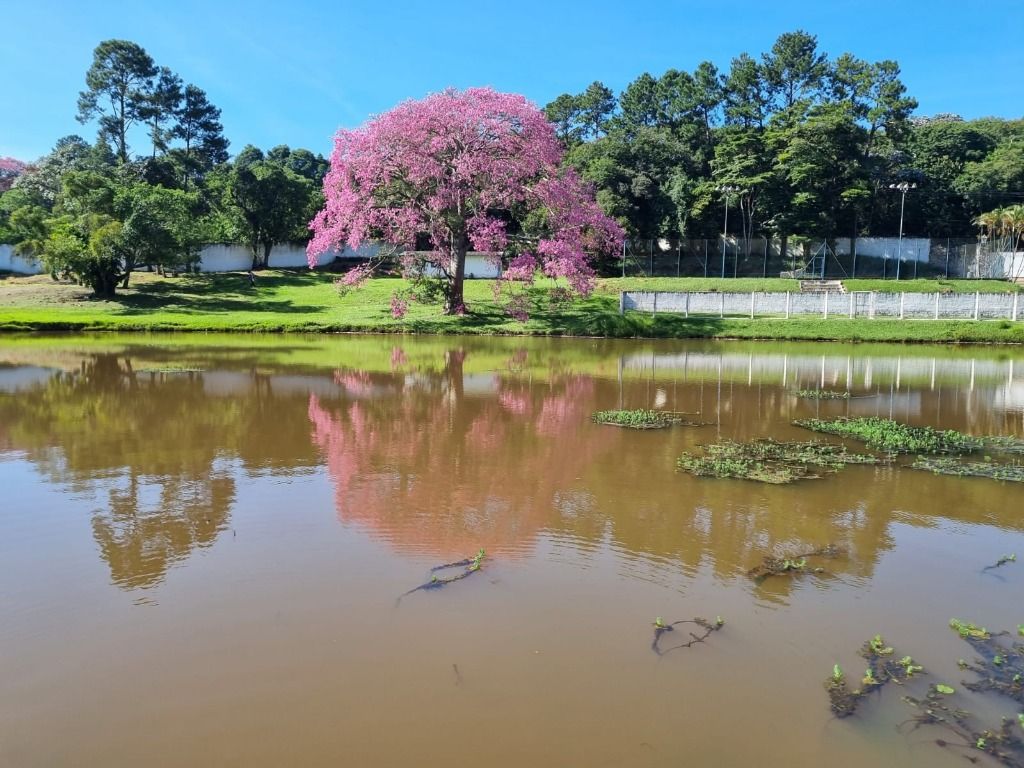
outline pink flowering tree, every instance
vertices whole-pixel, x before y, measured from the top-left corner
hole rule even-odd
[[[541,111],[521,95],[499,93],[486,87],[461,91],[447,90],[418,101],[407,101],[355,130],[342,130],[336,135],[330,170],[324,181],[325,206],[309,225],[314,233],[307,250],[311,268],[325,252],[347,245],[356,248],[369,239],[380,240],[404,251],[403,266],[408,270],[428,271],[440,277],[446,314],[462,312],[466,254],[470,249],[484,252],[504,267],[502,281],[532,282],[539,274],[564,279],[574,293],[588,294],[593,285],[592,257],[599,252],[617,252],[623,237],[622,229],[599,209],[590,190],[571,169],[562,167],[562,149],[553,127]],[[373,261],[347,274],[344,283],[359,285],[380,264]],[[412,256],[418,238],[430,242],[429,252]]]
[[[14,181],[27,168],[26,164],[12,157],[0,157],[0,194],[10,189]]]

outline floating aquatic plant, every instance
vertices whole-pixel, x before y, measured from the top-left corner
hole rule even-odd
[[[714,632],[721,630],[725,623],[721,616],[717,616],[714,622],[710,622],[701,617],[695,617],[690,620],[681,620],[670,623],[666,623],[661,617],[657,617],[654,623],[654,635],[651,647],[656,654],[661,656],[673,650],[690,647],[698,643],[703,643]],[[704,633],[698,634],[693,631],[686,632],[690,640],[665,648],[660,647],[661,637],[667,633],[678,631],[676,627],[687,624],[692,624],[702,629]]]
[[[814,471],[834,472],[848,464],[876,464],[879,460],[875,457],[864,454],[851,453],[844,446],[817,442],[782,442],[767,438],[744,443],[724,441],[703,446],[705,455],[683,454],[677,461],[677,467],[694,475],[708,477],[745,479],[774,484],[783,484],[802,479],[814,479],[821,476]]]
[[[787,557],[765,556],[761,564],[748,571],[748,575],[759,583],[772,576],[792,576],[810,573],[820,574],[825,572],[823,568],[808,564],[808,558],[835,558],[845,554],[845,550],[834,545],[829,545],[814,550]]]
[[[1013,768],[1022,768],[1024,764],[1024,742],[1021,738],[1012,718],[1002,717],[999,728],[983,728],[974,725],[972,713],[958,707],[950,697],[956,692],[949,686],[938,684],[930,686],[925,698],[904,696],[903,701],[917,709],[919,713],[899,726],[901,731],[907,722],[913,723],[912,731],[924,726],[937,726],[951,734],[957,740],[936,739],[936,744],[940,747],[967,752],[963,756],[973,763],[979,762],[969,754],[973,751],[983,751],[1001,764]],[[1024,716],[1017,715],[1020,723],[1024,724]]]
[[[817,432],[826,433],[861,440],[871,448],[894,453],[921,453],[925,454],[948,453],[967,453],[984,449],[984,440],[952,430],[937,430],[931,427],[920,427],[903,424],[892,420],[873,417],[852,418],[839,418],[831,420],[809,419],[793,421],[795,425]]]
[[[950,620],[950,627],[959,633],[963,639],[988,640],[992,637],[984,627],[979,627],[972,623],[954,618]]]
[[[1011,482],[1024,482],[1024,465],[1011,463],[997,463],[990,460],[965,462],[954,458],[946,457],[925,457],[921,456],[911,466],[912,468],[931,472],[937,474],[965,477],[979,477]]]
[[[807,399],[829,400],[850,399],[850,393],[846,391],[841,391],[817,389],[800,389],[795,391],[795,395],[800,398]]]
[[[916,664],[911,656],[905,656],[898,660],[892,658],[895,650],[886,644],[881,635],[876,635],[862,645],[859,654],[869,662],[859,688],[850,689],[845,675],[838,664],[834,665],[832,674],[825,684],[829,697],[831,710],[836,717],[843,718],[852,715],[866,695],[880,689],[891,681],[900,684],[908,680],[916,674],[924,671],[923,666]]]
[[[663,428],[686,423],[679,413],[641,409],[636,410],[612,410],[595,412],[591,417],[594,422],[607,425],[637,429],[652,429]]]
[[[965,681],[963,685],[971,691],[980,692],[992,691],[1024,704],[1024,644],[1017,642],[1004,643],[999,639],[1009,636],[1008,632],[992,633],[983,628],[953,619],[951,626],[966,641],[970,643],[978,656],[974,662],[959,661],[959,666],[964,670],[973,672],[978,678],[973,681]]]

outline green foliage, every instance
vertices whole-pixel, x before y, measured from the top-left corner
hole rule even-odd
[[[915,469],[927,471],[937,474],[961,477],[973,477],[988,478],[1006,482],[1024,482],[1024,465],[1018,464],[1002,464],[989,461],[973,461],[967,462],[948,457],[919,457],[911,466]]]
[[[956,631],[962,638],[984,640],[990,639],[991,636],[984,627],[979,627],[972,623],[953,618],[950,621],[950,627]]]
[[[842,446],[812,442],[779,442],[768,438],[744,443],[725,441],[704,446],[705,455],[684,454],[677,461],[677,467],[697,476],[754,480],[771,484],[783,484],[802,479],[811,479],[819,477],[813,470],[836,471],[848,464],[874,464],[879,460],[871,456],[851,453]]]
[[[984,446],[983,440],[963,434],[954,430],[939,430],[929,427],[916,427],[903,424],[887,419],[872,417],[840,418],[832,420],[809,419],[793,421],[795,425],[814,431],[861,440],[874,449],[897,453],[958,453],[982,450]]]
[[[101,138],[114,142],[120,162],[127,162],[129,158],[127,135],[129,128],[147,115],[146,109],[149,103],[150,81],[158,72],[153,60],[139,44],[124,40],[108,40],[100,43],[94,51],[93,62],[86,75],[86,90],[80,93],[78,101],[78,120],[84,124],[93,118],[98,118]]]
[[[801,389],[794,392],[797,397],[805,399],[829,400],[850,399],[850,393],[845,391],[839,391],[815,389]]]
[[[601,424],[638,429],[653,429],[667,427],[683,423],[683,419],[677,414],[669,412],[639,409],[637,410],[615,410],[595,412],[592,416],[592,421]]]
[[[249,145],[239,155],[227,176],[224,203],[227,211],[234,216],[253,255],[253,268],[266,267],[273,246],[283,241],[306,239],[305,226],[312,216],[319,199],[312,181],[290,170],[281,159],[265,157],[261,151]]]

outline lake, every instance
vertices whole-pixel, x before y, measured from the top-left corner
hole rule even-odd
[[[896,728],[916,712],[900,699],[943,681],[988,726],[1022,710],[1018,702],[966,691],[957,661],[973,651],[948,625],[953,616],[1013,634],[1024,619],[1024,485],[911,470],[905,458],[785,485],[691,476],[675,470],[678,456],[720,439],[840,440],[791,425],[805,417],[876,416],[981,435],[1024,436],[1024,351],[1014,348],[445,337],[13,336],[0,339],[0,766],[661,766],[961,766],[968,751],[937,747],[938,727]],[[837,663],[857,682],[866,666],[857,649],[879,632],[898,655],[911,655],[929,674],[866,697],[853,718],[834,718],[824,686]],[[660,655],[652,650],[653,622],[720,617],[726,624],[699,643]],[[643,431],[593,424],[593,411],[646,408],[684,413],[690,425]],[[747,573],[767,555],[793,556],[830,543],[844,554],[813,563],[824,570],[753,581]],[[482,547],[487,555],[472,576],[400,596],[431,579],[431,567],[473,557]],[[848,400],[806,400],[793,394],[800,387],[849,391]],[[682,625],[658,647],[677,645],[698,625]],[[983,570],[1010,552],[1023,560]],[[463,575],[462,566],[433,573]]]

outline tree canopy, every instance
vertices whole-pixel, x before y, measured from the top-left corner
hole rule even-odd
[[[339,131],[324,187],[327,205],[312,221],[313,236],[308,249],[311,267],[325,252],[346,244],[355,248],[371,237],[414,250],[418,237],[429,241],[428,266],[443,276],[446,313],[462,312],[466,253],[470,248],[510,258],[504,277],[529,282],[538,273],[567,279],[572,289],[585,294],[590,288],[593,253],[616,249],[622,232],[602,212],[573,169],[562,167],[563,150],[546,116],[523,97],[479,87],[463,91],[447,90],[418,101],[408,101],[354,130]],[[352,283],[366,275],[365,270],[352,273]]]

